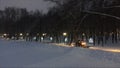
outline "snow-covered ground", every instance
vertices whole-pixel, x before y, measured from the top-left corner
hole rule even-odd
[[[35,67],[42,68],[72,68],[89,67],[93,68],[94,67],[100,67],[111,68],[120,67],[120,53],[118,52],[102,51],[103,50],[94,49],[94,48],[92,49],[76,47],[69,47],[57,46],[53,44],[46,44],[38,42],[27,42],[23,41],[5,40],[0,40],[0,68],[6,68],[4,67],[11,68],[37,68]]]

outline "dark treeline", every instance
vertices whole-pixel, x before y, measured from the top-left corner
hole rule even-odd
[[[48,33],[51,36],[55,37],[57,41],[58,42],[59,42],[59,38],[63,32],[67,32],[68,33],[69,43],[70,43],[79,39],[79,37],[84,38],[81,36],[85,34],[86,39],[87,38],[92,37],[96,39],[96,38],[100,38],[101,42],[104,35],[106,39],[110,34],[112,36],[113,34],[113,39],[117,38],[117,36],[120,32],[120,0],[46,0],[44,1],[49,1],[55,3],[55,6],[49,9],[48,13],[44,14],[41,12],[37,10],[32,12],[28,12],[27,10],[23,8],[19,8],[9,7],[2,11],[0,11],[0,33],[10,33],[8,34],[24,33],[37,34],[38,32],[41,36],[43,32],[44,33]],[[99,41],[98,42],[99,44]]]
[[[45,15],[41,12],[39,10],[33,11],[28,12],[25,8],[20,8],[12,7],[8,7],[6,8],[5,9],[0,11],[0,33],[6,33],[12,35],[19,33],[32,33],[32,34],[41,32],[42,26],[40,25],[43,25],[42,19],[43,20]]]

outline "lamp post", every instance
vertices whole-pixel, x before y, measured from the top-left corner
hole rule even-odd
[[[45,38],[47,34],[47,33],[43,33],[41,39],[43,42]]]
[[[64,38],[64,42],[65,44],[68,40],[66,36],[67,36],[67,33],[65,31],[63,34]]]
[[[65,32],[64,31],[63,36],[67,36],[67,33]]]
[[[19,39],[21,40],[25,39],[23,37],[23,33],[20,33],[19,35]]]

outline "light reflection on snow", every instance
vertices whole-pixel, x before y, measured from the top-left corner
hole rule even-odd
[[[100,50],[104,51],[113,52],[120,53],[120,49],[117,49],[107,48],[95,47],[90,47],[90,49],[96,50]]]
[[[74,47],[74,45],[69,45],[65,43],[61,43],[57,44],[54,44],[58,46],[69,47]]]

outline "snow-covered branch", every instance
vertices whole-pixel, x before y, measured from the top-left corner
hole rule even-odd
[[[118,20],[120,20],[120,17],[108,14],[99,12],[94,11],[90,11],[84,10],[86,11],[82,11],[84,12],[92,14],[95,14],[105,16],[114,18]]]

